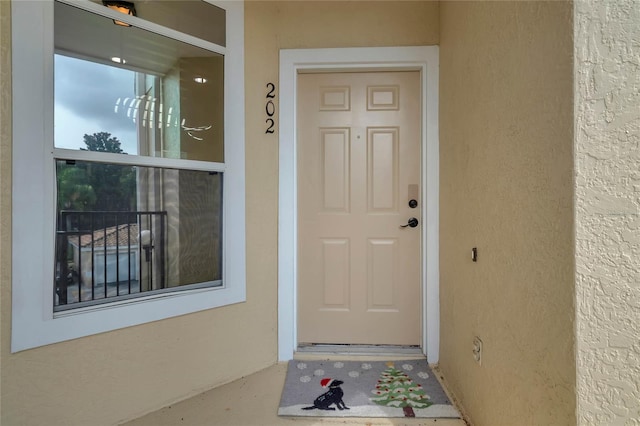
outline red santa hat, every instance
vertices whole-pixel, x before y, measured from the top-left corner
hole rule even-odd
[[[329,387],[334,380],[330,378],[323,378],[320,383],[323,388]]]

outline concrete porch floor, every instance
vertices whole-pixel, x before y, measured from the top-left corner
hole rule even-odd
[[[164,408],[124,424],[126,426],[172,426],[176,425],[193,426],[242,426],[293,425],[297,426],[324,425],[365,425],[369,426],[388,425],[416,425],[465,426],[465,421],[461,419],[418,419],[396,418],[381,419],[357,418],[338,418],[278,417],[277,412],[287,367],[287,363],[280,363],[251,375]]]

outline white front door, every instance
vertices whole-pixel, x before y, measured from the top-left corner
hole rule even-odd
[[[423,201],[421,197],[421,79],[419,70],[384,72],[311,73],[298,75],[297,125],[298,303],[298,343],[420,345],[422,341],[421,228]],[[402,228],[413,217],[419,224]]]

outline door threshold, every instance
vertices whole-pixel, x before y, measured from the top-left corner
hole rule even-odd
[[[294,360],[321,360],[325,359],[334,360],[362,360],[364,361],[387,360],[425,359],[425,356],[420,347],[416,346],[381,345],[353,345],[341,344],[337,345],[323,344],[306,344],[299,345],[293,356]]]

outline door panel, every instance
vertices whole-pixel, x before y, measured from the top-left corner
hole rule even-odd
[[[398,172],[398,128],[393,128],[387,129],[369,128],[367,137],[368,147],[367,157],[368,155],[367,186],[369,213],[397,212]]]
[[[394,272],[398,247],[398,242],[394,239],[368,239],[367,262],[367,272],[368,302],[367,312],[380,311],[391,311],[398,312],[399,310],[394,301]]]
[[[298,342],[306,343],[419,345],[421,340],[420,226],[400,228],[411,217],[421,218],[421,199],[416,209],[408,206],[409,197],[418,199],[420,179],[420,78],[418,72],[373,72],[369,73],[340,73],[300,74],[298,82]]]
[[[324,196],[323,209],[324,212],[347,212],[349,209],[349,178],[350,174],[349,153],[349,129],[321,129],[320,134],[323,152],[322,160],[323,182],[323,192]]]
[[[350,247],[349,240],[345,239],[326,239],[322,241],[322,256],[321,260],[323,283],[323,291],[324,301],[320,308],[323,310],[349,310],[350,278]]]

